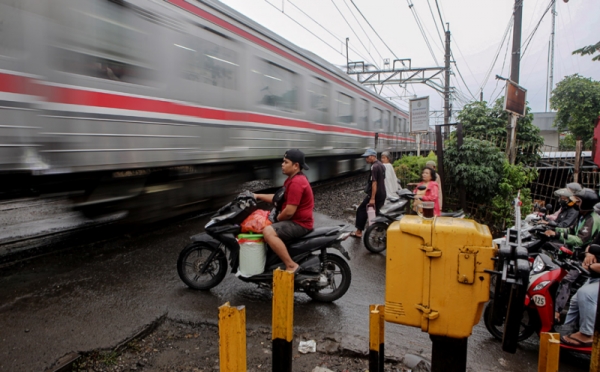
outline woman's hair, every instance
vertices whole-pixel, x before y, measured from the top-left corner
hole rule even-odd
[[[424,170],[427,169],[431,172],[430,173],[432,181],[436,181],[437,177],[437,175],[434,169],[430,167],[425,167]],[[422,179],[421,180],[422,182]]]

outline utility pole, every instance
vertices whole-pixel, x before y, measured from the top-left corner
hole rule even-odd
[[[521,54],[521,34],[522,14],[523,0],[515,0],[514,15],[513,40],[512,50],[511,71],[510,80],[517,84],[519,83],[520,62]],[[509,113],[509,127],[510,129],[507,134],[507,143],[506,150],[510,164],[514,164],[516,157],[516,136],[517,130],[516,126],[517,122],[517,116],[513,114]]]
[[[444,120],[445,128],[444,130],[448,135],[449,129],[448,123],[449,125],[451,115],[450,100],[450,59],[451,55],[450,46],[450,38],[449,23],[447,23],[447,29],[445,32],[445,75],[444,98]]]
[[[546,112],[548,112],[549,104],[549,99],[551,95],[553,88],[553,78],[554,56],[555,34],[555,21],[557,13],[556,12],[556,1],[554,1],[552,11],[552,24],[551,39],[549,49],[549,67],[548,65],[549,73],[549,78],[547,90],[546,95]]]

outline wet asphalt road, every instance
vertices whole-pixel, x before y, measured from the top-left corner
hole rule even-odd
[[[177,278],[176,263],[179,252],[188,242],[188,237],[201,231],[206,220],[196,219],[157,226],[144,233],[139,233],[38,258],[0,269],[0,371],[43,371],[69,352],[113,347],[161,316],[192,322],[217,322],[218,307],[228,301],[233,305],[245,305],[248,327],[271,326],[271,292],[240,281],[231,274],[217,287],[207,293],[190,290]],[[384,302],[385,278],[385,254],[374,255],[367,252],[360,241],[351,238],[343,244],[350,253],[353,281],[348,293],[334,304],[315,303],[303,294],[296,294],[294,324],[297,330],[315,330],[341,334],[368,343],[368,305]],[[537,371],[537,340],[535,336],[521,345],[516,355],[503,353],[498,342],[491,337],[481,321],[475,328],[469,340],[468,365],[471,371]],[[386,328],[386,350],[397,355],[409,353],[431,357],[431,344],[428,335],[417,329],[387,323]],[[587,371],[586,360],[562,355],[560,371]],[[341,223],[318,214],[316,226]]]

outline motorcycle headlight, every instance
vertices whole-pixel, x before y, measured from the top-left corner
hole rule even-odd
[[[533,291],[538,291],[542,289],[547,286],[547,285],[551,283],[551,281],[543,281],[536,285],[533,289]]]
[[[539,273],[544,270],[546,266],[541,257],[539,256],[537,256],[534,261],[532,266],[532,270],[535,274]]]

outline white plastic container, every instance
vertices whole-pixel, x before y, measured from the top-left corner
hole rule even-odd
[[[368,224],[371,225],[376,217],[376,212],[374,207],[369,205],[370,206],[367,206]]]
[[[262,234],[240,234],[238,237],[238,241],[240,245],[239,271],[242,276],[247,277],[263,273],[266,262],[266,249]]]

